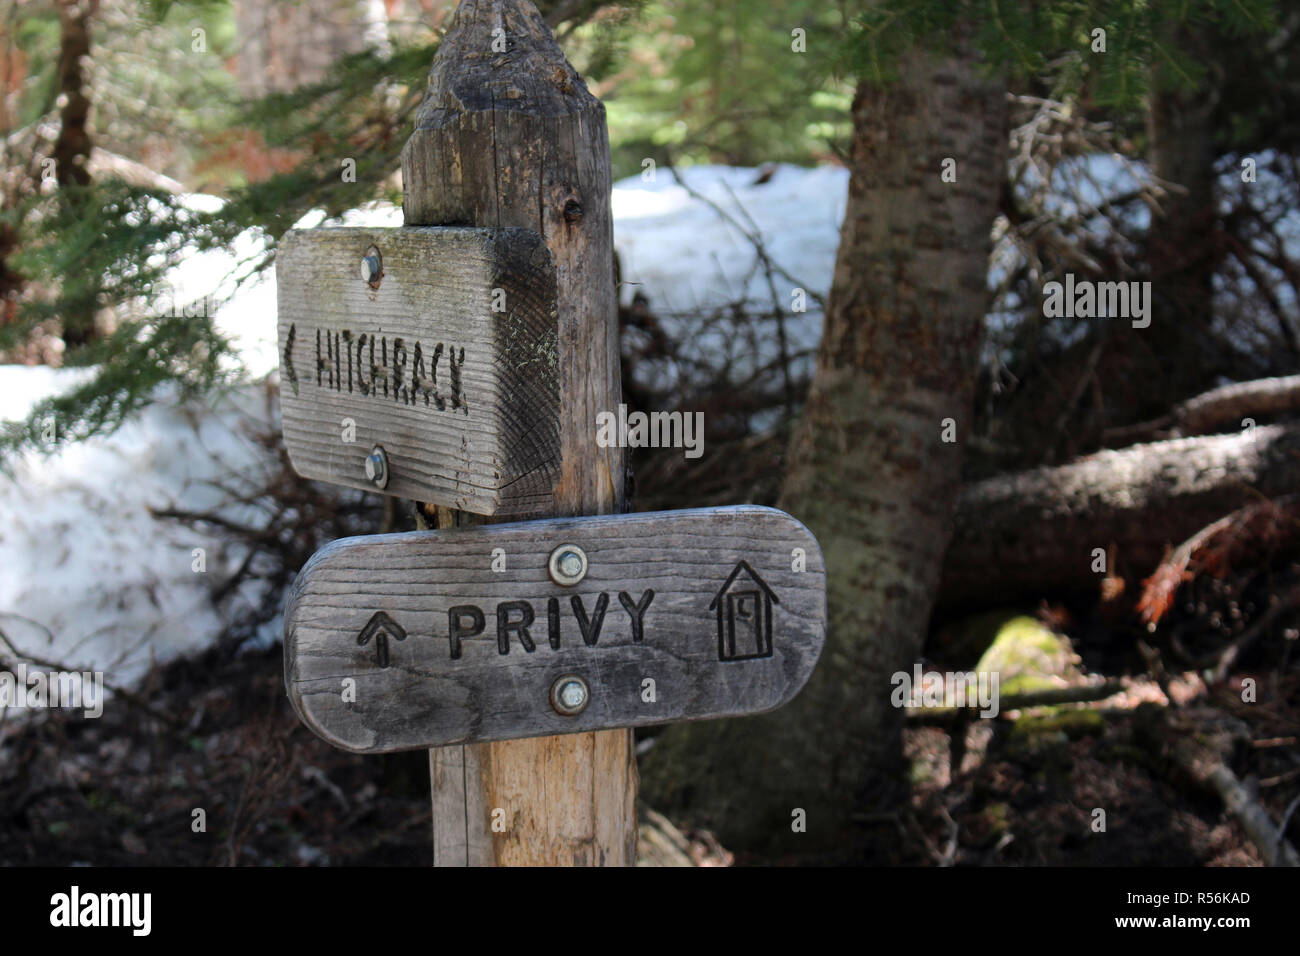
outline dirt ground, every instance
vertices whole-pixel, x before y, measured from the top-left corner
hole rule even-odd
[[[23,727],[11,715],[0,747],[0,862],[11,865],[427,865],[430,861],[429,787],[424,752],[362,757],[334,750],[301,726],[283,692],[280,649],[236,656],[220,651],[158,669],[134,702],[112,701],[98,721],[59,712]],[[952,772],[956,731],[940,726],[909,726],[904,741],[911,768],[911,795],[907,805],[866,824],[867,844],[855,851],[856,862],[913,865],[1259,865],[1261,856],[1215,795],[1184,777],[1168,757],[1172,736],[1165,707],[1146,699],[1159,691],[1137,683],[1119,699],[1073,708],[1085,718],[1049,714],[975,721],[961,729],[960,767]],[[1231,719],[1246,738],[1229,755],[1237,776],[1255,781],[1260,801],[1278,821],[1297,786],[1300,680],[1260,675],[1260,701],[1243,705],[1231,681],[1212,692],[1188,686],[1185,712]],[[685,833],[686,855],[703,865],[816,863],[798,859],[764,860],[726,852],[705,833]],[[1106,830],[1094,831],[1094,808],[1106,808]]]
[[[1092,599],[1073,606],[1018,610],[1061,638],[1071,661],[1054,679],[1072,686],[1109,680],[1122,683],[1122,690],[1102,700],[946,722],[908,717],[903,737],[908,776],[905,794],[881,814],[844,808],[854,839],[834,857],[757,858],[641,807],[642,862],[649,865],[813,865],[826,863],[936,866],[1021,865],[1259,865],[1262,855],[1201,773],[1207,760],[1226,768],[1275,823],[1289,817],[1288,838],[1300,846],[1300,610],[1284,596],[1300,594],[1300,557],[1292,547],[1252,556],[1225,575],[1175,576],[1159,629],[1149,630],[1135,615],[1132,592],[1118,602]],[[100,720],[62,711],[0,717],[0,865],[89,865],[424,866],[432,862],[427,753],[357,756],[333,749],[302,726],[284,694],[281,649],[239,654],[235,649],[277,610],[271,601],[251,617],[232,619],[231,633],[203,656],[157,668],[133,695],[111,697]],[[256,553],[244,566],[282,589],[322,542],[346,535],[409,528],[414,518],[371,496],[354,499],[294,477],[284,454],[280,472],[260,493],[276,516],[268,528],[251,530],[242,540]],[[969,672],[987,646],[949,640],[940,625],[926,647],[926,668]],[[177,521],[211,526],[211,515],[178,514]],[[649,497],[647,506],[674,507],[677,501]],[[262,439],[283,451],[276,434]],[[646,488],[678,485],[650,480]]]

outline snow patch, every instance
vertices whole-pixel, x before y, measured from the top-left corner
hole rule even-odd
[[[255,523],[263,519],[250,507],[230,507],[214,482],[255,475],[274,466],[264,450],[249,438],[247,429],[270,421],[265,389],[250,385],[201,403],[184,404],[167,396],[138,415],[111,436],[63,446],[47,459],[32,455],[16,464],[13,476],[0,478],[0,629],[19,651],[75,670],[101,670],[109,683],[132,687],[152,664],[208,648],[226,625],[211,605],[209,590],[234,570],[234,555],[221,562],[221,541],[153,515],[150,509],[180,508],[199,511],[220,507],[230,519]],[[67,387],[82,372],[0,365],[0,396],[22,395],[31,402]],[[205,549],[206,572],[195,572],[195,549]]]
[[[28,457],[0,485],[0,628],[21,651],[80,670],[102,670],[110,683],[133,687],[153,663],[204,650],[223,632],[226,623],[210,604],[210,589],[233,571],[238,554],[219,559],[221,541],[152,515],[151,510],[175,507],[196,511],[224,506],[225,494],[212,483],[272,470],[277,462],[247,436],[248,428],[267,427],[275,418],[262,387],[250,384],[201,403],[184,404],[166,394],[111,436],[60,447],[50,457]],[[743,299],[770,310],[771,296],[751,243],[704,201],[694,198],[664,170],[652,184],[635,177],[617,183],[613,193],[614,237],[622,262],[624,303],[639,289],[669,322],[689,323],[691,313]],[[829,290],[848,178],[845,169],[777,166],[768,181],[758,184],[759,170],[712,166],[684,171],[685,181],[749,228],[758,227],[776,264],[818,294]],[[267,242],[259,230],[247,230],[226,250],[196,251],[170,274],[170,294],[177,307],[200,301],[216,303],[214,322],[232,341],[253,380],[274,374],[278,366],[274,269],[240,282],[266,254]],[[92,370],[0,366],[0,419],[22,419],[37,401],[85,379]],[[401,226],[401,207],[379,203],[346,214],[341,225]],[[793,320],[796,344],[815,346],[821,318],[810,298],[809,312]],[[186,203],[193,211],[217,211],[222,200],[194,195]],[[279,619],[264,627],[256,640],[266,646],[279,638]],[[226,507],[226,516],[252,524],[264,519],[254,512]],[[316,211],[296,224],[307,229],[323,224],[324,214]],[[193,571],[195,548],[206,549],[207,571]],[[777,289],[788,312],[792,282],[781,278]],[[243,600],[264,600],[263,596],[246,592]]]

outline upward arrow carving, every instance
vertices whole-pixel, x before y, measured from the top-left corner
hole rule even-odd
[[[378,667],[386,669],[389,665],[389,655],[388,638],[390,634],[395,640],[401,641],[406,638],[406,631],[383,611],[376,611],[369,620],[358,636],[357,643],[362,646],[367,645],[373,636],[375,643],[375,659]]]

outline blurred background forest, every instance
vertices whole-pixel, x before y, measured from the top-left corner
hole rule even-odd
[[[639,732],[643,863],[1294,864],[1300,820],[1300,206],[1300,10],[1279,0],[1004,3],[813,0],[543,0],[537,7],[608,114],[625,401],[634,409],[704,411],[706,454],[641,449],[632,455],[632,506],[638,511],[750,502],[783,506],[819,535],[830,571],[831,636],[817,675],[795,704],[771,716]],[[409,503],[304,481],[293,473],[279,436],[273,264],[277,240],[293,226],[401,223],[400,154],[455,0],[0,0],[0,661],[105,671],[113,696],[102,720],[5,710],[0,735],[0,862],[332,865],[428,863],[428,780],[424,753],[360,758],[331,750],[296,721],[283,694],[279,641],[283,593],[307,558],[334,537],[415,527]],[[923,669],[1001,674],[1002,713],[983,720],[958,707],[898,706],[892,676]],[[1067,281],[1150,283],[1148,325],[1124,315],[1049,314],[1044,293]],[[809,832],[791,832],[790,807],[808,808]],[[192,807],[208,808],[210,832],[191,831]]]

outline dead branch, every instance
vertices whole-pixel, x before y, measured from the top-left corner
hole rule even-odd
[[[1252,552],[1269,551],[1300,535],[1300,495],[1288,495],[1277,499],[1255,502],[1222,518],[1199,531],[1173,551],[1143,583],[1143,593],[1137,607],[1149,629],[1153,630],[1172,603],[1173,598],[1181,583],[1192,580],[1199,572],[1220,576],[1228,572],[1233,564]]]
[[[1197,785],[1215,792],[1258,849],[1266,865],[1300,866],[1300,857],[1254,796],[1227,765],[1226,758],[1237,743],[1244,743],[1249,736],[1240,722],[1213,711],[1199,710],[1195,712],[1184,711],[1178,719],[1165,721],[1159,739],[1165,741],[1173,764]]]
[[[1120,693],[1126,688],[1120,680],[1107,680],[1101,683],[1047,689],[1002,697],[998,701],[1000,714],[1037,707],[1101,701]],[[973,707],[918,707],[907,710],[905,715],[909,724],[922,725],[947,724],[963,716],[970,717],[979,710]]]

